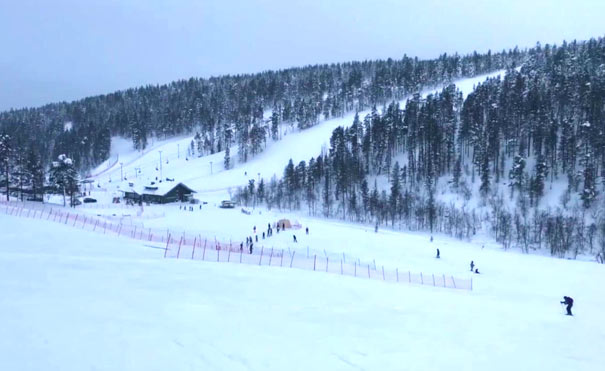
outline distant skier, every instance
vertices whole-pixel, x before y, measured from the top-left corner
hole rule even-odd
[[[243,251],[243,242],[241,242],[240,245],[240,251]]]
[[[473,272],[475,264],[474,265],[474,261],[471,261],[470,266],[470,271]]]
[[[309,233],[309,229],[310,228],[306,227],[306,232],[307,236]]]
[[[297,240],[296,235],[293,235],[293,242],[296,243],[297,243]]]
[[[255,235],[255,242],[258,242],[258,235]]]
[[[479,273],[478,268],[476,268],[474,272],[476,274],[480,274],[480,271]]]
[[[376,224],[375,227],[375,233],[379,232],[378,231],[378,224]]]
[[[285,230],[286,229],[285,224],[286,223],[282,223],[282,230]]]
[[[254,233],[256,233],[256,226],[254,226],[253,229]]]
[[[566,314],[571,316],[573,315],[571,311],[571,309],[573,305],[573,300],[571,297],[565,296],[563,297],[564,301],[559,302],[562,304],[566,304],[567,305],[566,308],[567,312]]]
[[[262,235],[262,239],[265,239],[265,232],[263,232]]]
[[[251,243],[249,247],[249,251],[251,255],[253,252],[253,244]]]
[[[430,237],[430,242],[433,242],[433,236]]]
[[[436,258],[439,259],[440,257],[440,251],[437,247],[437,251]]]

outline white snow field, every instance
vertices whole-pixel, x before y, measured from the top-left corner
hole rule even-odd
[[[221,200],[230,198],[230,191],[251,179],[280,177],[289,158],[296,163],[319,154],[336,126],[352,124],[353,115],[328,121],[304,131],[289,128],[282,140],[268,143],[266,150],[246,163],[234,162],[234,169],[223,170],[224,153],[185,159],[191,136],[153,142],[143,154],[132,150],[128,140],[113,138],[111,159],[92,172],[90,195],[100,202],[63,209],[61,196],[50,196],[50,204],[20,203],[0,204],[0,370],[453,370],[602,370],[602,350],[605,343],[605,324],[603,320],[605,267],[592,262],[558,259],[537,255],[524,255],[515,250],[505,252],[490,239],[480,235],[467,242],[437,235],[431,243],[428,234],[402,232],[381,228],[376,234],[371,226],[308,217],[305,210],[290,212],[260,208],[246,210],[217,208]],[[473,291],[384,281],[273,266],[202,261],[188,258],[190,250],[179,259],[166,258],[161,236],[174,236],[169,256],[174,257],[174,246],[180,237],[238,245],[248,236],[260,237],[254,249],[295,252],[296,256],[329,257],[330,261],[346,260],[414,273],[421,272],[473,281]],[[135,207],[110,203],[131,182],[140,187],[160,177],[173,178],[197,190],[196,198],[209,203],[190,211],[176,204]],[[285,217],[303,226],[262,239],[267,225]],[[565,316],[560,301],[565,294],[575,298],[574,317]],[[487,76],[458,81],[464,95]],[[480,275],[468,272],[471,259],[478,265]],[[139,240],[131,238],[144,231],[154,238]],[[114,232],[102,234],[100,228],[110,223]],[[231,148],[232,160],[237,158],[237,147]],[[440,248],[441,259],[435,259],[435,249]]]
[[[447,239],[441,243],[442,259],[434,259],[425,237],[394,232],[374,234],[379,241],[395,235],[401,243],[398,247],[386,242],[377,246],[394,264],[405,263],[406,256],[414,256],[415,267],[463,272],[472,256],[483,274],[474,276],[474,291],[390,283],[302,270],[163,258],[163,250],[148,243],[94,233],[58,223],[15,217],[0,212],[0,317],[2,321],[0,341],[0,369],[5,370],[469,370],[602,370],[602,352],[605,336],[603,282],[605,275],[604,267],[594,263],[518,254]],[[565,294],[575,298],[574,317],[566,316],[559,302]],[[331,235],[334,242],[340,240],[341,233]]]

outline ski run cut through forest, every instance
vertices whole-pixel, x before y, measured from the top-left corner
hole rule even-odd
[[[74,102],[0,113],[0,187],[5,191],[0,202],[0,316],[4,319],[0,339],[0,370],[289,370],[510,369],[600,370],[605,329],[602,319],[605,234],[605,40],[593,40],[482,54],[444,56],[426,61],[410,58],[313,66],[256,74],[185,80],[166,85],[137,88]],[[568,316],[564,296],[573,297],[573,316]]]

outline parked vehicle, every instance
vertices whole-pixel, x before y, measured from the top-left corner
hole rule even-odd
[[[235,202],[228,200],[223,200],[221,203],[220,208],[235,208]]]
[[[93,198],[87,197],[88,198],[84,198],[83,201],[85,203],[96,203],[97,201],[97,200]]]

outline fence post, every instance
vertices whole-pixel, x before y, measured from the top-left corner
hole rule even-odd
[[[262,259],[263,254],[264,246],[261,247],[261,252],[259,262],[259,266],[261,265]]]
[[[341,275],[343,275],[343,262],[341,259],[340,265],[341,271]]]
[[[368,269],[368,278],[370,279],[371,278],[370,273],[370,267],[369,263],[367,267]]]
[[[470,289],[472,292],[473,288],[473,283],[471,282],[473,282],[471,277],[470,285]]]
[[[136,228],[136,224],[135,227],[131,235],[132,238],[135,238],[136,234],[137,226]]]
[[[423,277],[422,272],[420,272],[421,284],[425,284],[423,282]]]
[[[329,259],[326,255],[326,272],[328,272],[328,269]]]
[[[446,281],[444,273],[443,276],[443,287],[446,287]]]
[[[355,261],[354,264],[354,275],[356,278],[357,265],[357,261]]]
[[[47,220],[49,220],[53,210],[51,209],[53,208],[51,208],[48,215]],[[8,204],[7,206],[7,211],[8,209]]]
[[[122,223],[121,225],[120,223],[118,233],[118,238],[120,236],[122,227]]]
[[[96,220],[95,225],[93,229],[93,231],[95,231],[98,224],[98,220]]]
[[[230,262],[230,257],[231,249],[229,249],[228,252],[228,261],[226,262]]]
[[[291,256],[290,268],[292,268],[293,262],[293,261],[295,254],[296,250],[295,252],[294,250]]]
[[[85,226],[87,221],[87,216],[85,216],[83,221],[82,228],[83,230]]]
[[[242,261],[243,250],[240,250],[240,258],[239,261],[241,265]]]
[[[280,259],[280,267],[283,267],[283,263],[284,249],[282,249],[282,251]]]
[[[179,259],[180,255],[181,246],[183,241],[183,237],[181,237],[181,240],[180,238],[177,254],[177,259]]]
[[[343,256],[343,260],[346,264],[345,254],[344,251],[342,254]]]
[[[170,240],[170,236],[168,236],[168,239],[166,244],[164,258],[166,258],[166,256]]]
[[[376,265],[375,259],[373,259],[373,262],[374,268],[372,269],[377,270]]]
[[[456,286],[455,281],[453,276],[451,276],[451,277],[453,284],[454,288],[456,288]]]
[[[148,240],[151,241],[152,236],[150,227],[148,231]]]
[[[104,233],[103,231],[104,235],[106,231],[106,226],[107,222],[105,220],[104,225]]]
[[[71,214],[67,213],[65,223],[63,224],[67,224],[69,217],[69,215]]]
[[[314,255],[314,267],[313,269],[315,272],[316,268],[316,255]]]
[[[78,216],[80,215],[76,214],[76,217],[72,226],[73,227],[75,227],[76,223],[78,219]]]
[[[271,266],[273,251],[273,247],[272,247],[270,255],[269,266]]]
[[[194,239],[194,241],[192,253],[191,259],[194,260],[194,257],[196,245],[196,239]]]
[[[202,260],[205,260],[206,242],[208,240],[205,240],[203,252],[203,256]]]
[[[396,268],[396,279],[398,283],[399,281],[399,279],[398,268]]]
[[[408,273],[409,283],[411,283],[411,273],[409,270]]]
[[[217,253],[217,262],[221,261],[220,260],[220,249],[216,249]]]
[[[435,279],[434,274],[432,274],[433,286],[435,286]]]
[[[383,281],[387,280],[385,278],[384,266],[382,266],[382,269]]]

